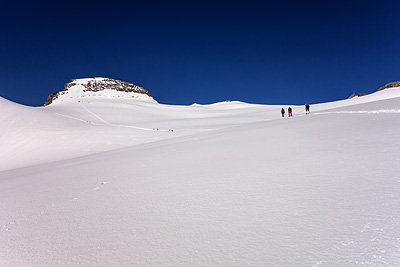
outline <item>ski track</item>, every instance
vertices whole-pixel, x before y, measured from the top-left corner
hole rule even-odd
[[[104,123],[100,123],[86,120],[74,117],[69,115],[56,112],[55,113],[55,114],[82,122],[89,123],[96,125],[106,125],[114,127],[128,128],[146,131],[154,131],[154,130],[167,132],[167,131],[171,132],[171,130],[173,131],[173,129],[169,129],[168,130],[164,129],[154,128],[146,128],[133,126],[127,125],[121,125],[110,123],[105,120],[90,110],[80,103],[81,107],[90,114],[94,116]]]

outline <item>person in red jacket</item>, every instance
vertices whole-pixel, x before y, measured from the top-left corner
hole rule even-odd
[[[284,117],[285,111],[283,107],[281,110],[282,117]]]

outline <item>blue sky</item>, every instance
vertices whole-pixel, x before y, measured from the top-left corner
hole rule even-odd
[[[212,103],[225,100],[238,100],[251,103],[272,104],[298,104],[327,102],[346,98],[353,93],[371,93],[387,83],[400,80],[399,64],[400,60],[400,1],[250,1],[93,1],[1,1],[0,13],[1,30],[0,41],[0,96],[18,103],[34,106],[41,105],[50,93],[61,90],[70,79],[92,77],[108,77],[126,81],[145,87],[160,103],[173,104]]]

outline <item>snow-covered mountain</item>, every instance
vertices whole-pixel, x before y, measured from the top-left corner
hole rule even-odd
[[[149,92],[142,87],[135,85],[131,83],[109,78],[99,78],[94,78],[78,79],[72,80],[64,86],[64,90],[60,92],[60,91],[50,94],[48,98],[45,103],[45,107],[46,106],[54,102],[58,102],[67,101],[72,98],[88,97],[92,96],[105,97],[103,96],[109,97],[138,98],[142,98],[149,99],[155,101]]]
[[[46,107],[26,107],[0,97],[0,266],[400,266],[400,260],[400,138],[400,88],[391,88],[369,95],[341,101],[311,105],[311,115],[305,115],[303,106],[292,106],[294,118],[280,117],[280,109],[287,106],[254,105],[235,101],[206,105],[176,106],[159,104],[146,93],[116,91],[111,88],[87,91],[86,85],[94,80],[85,79],[76,81]]]

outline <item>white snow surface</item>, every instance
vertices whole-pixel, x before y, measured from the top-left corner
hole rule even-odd
[[[0,267],[34,266],[340,266],[400,266],[400,88],[391,88],[366,96],[341,101],[311,105],[311,114],[305,116],[303,106],[292,106],[294,118],[280,117],[281,106],[259,105],[236,102],[226,102],[209,105],[176,106],[159,104],[146,98],[132,97],[124,93],[92,92],[62,99],[46,107],[26,107],[0,97]]]

